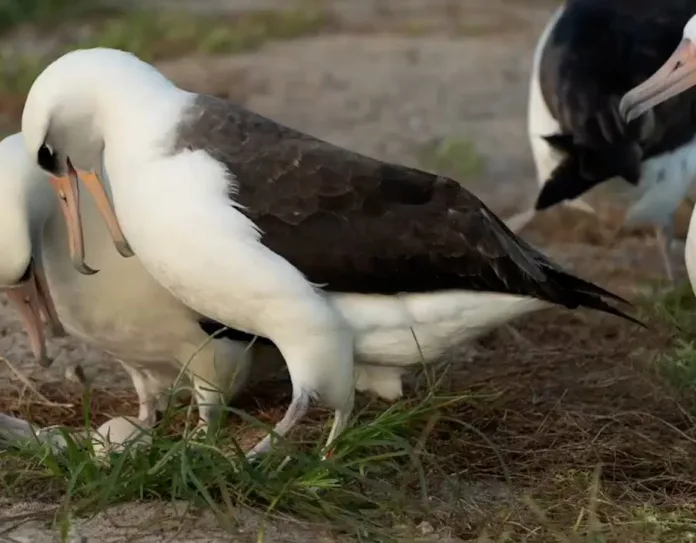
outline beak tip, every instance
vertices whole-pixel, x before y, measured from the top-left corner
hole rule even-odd
[[[99,272],[96,270],[90,267],[82,261],[75,261],[73,264],[77,271],[84,275],[93,275]]]
[[[639,116],[637,112],[634,110],[630,110],[626,113],[622,115],[626,124],[630,124],[633,121]]]
[[[619,103],[619,113],[621,117],[626,123],[630,123],[633,119],[631,108],[631,104],[628,100],[627,101],[625,95]]]
[[[133,257],[135,254],[128,243],[124,241],[124,242],[116,242],[116,248],[120,255],[126,258]]]

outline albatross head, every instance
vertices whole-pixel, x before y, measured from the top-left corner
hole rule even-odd
[[[6,294],[9,300],[19,311],[27,331],[31,348],[41,366],[48,367],[52,361],[47,357],[41,312],[45,314],[55,333],[62,334],[62,329],[50,296],[40,262],[34,255],[32,239],[32,234],[37,235],[48,215],[53,198],[49,188],[45,186],[46,174],[35,165],[25,149],[22,135],[17,133],[0,141],[0,249],[0,290]]]
[[[137,59],[131,54],[115,50],[98,48],[72,51],[55,60],[37,77],[28,94],[22,117],[22,132],[27,150],[36,163],[51,176],[51,184],[59,197],[68,226],[71,256],[77,270],[85,274],[96,273],[85,264],[82,229],[78,204],[79,183],[74,164],[84,171],[101,172],[104,143],[101,122],[102,90],[118,77],[119,64]],[[83,177],[82,181],[94,197],[111,233],[118,251],[124,256],[133,256],[132,252],[122,232],[99,177],[95,174]]]
[[[696,15],[689,20],[684,29],[682,40],[676,49],[659,70],[641,84],[634,88],[624,95],[620,103],[619,109],[626,122],[630,122],[656,106],[696,85]]]

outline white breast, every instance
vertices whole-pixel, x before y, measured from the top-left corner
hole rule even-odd
[[[125,259],[116,252],[106,227],[101,219],[90,195],[82,190],[80,203],[83,218],[86,258],[100,272],[90,277],[76,272],[69,258],[66,227],[57,205],[45,225],[40,245],[47,278],[59,317],[70,334],[119,358],[132,361],[173,360],[174,349],[183,341],[202,341],[206,336],[198,327],[191,312],[156,282],[148,273],[136,257]]]

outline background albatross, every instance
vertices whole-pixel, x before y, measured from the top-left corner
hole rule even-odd
[[[684,27],[681,41],[672,54],[652,76],[625,94],[620,103],[620,111],[626,122],[631,122],[650,112],[661,105],[669,106],[675,110],[675,116],[681,124],[688,125],[694,110],[689,102],[680,101],[675,99],[683,93],[694,93],[696,85],[696,15],[693,15]],[[696,289],[696,223],[694,219],[695,209],[691,218],[686,242],[685,257],[687,270],[692,289]]]
[[[353,404],[353,356],[360,329],[382,330],[381,348],[414,333],[425,351],[439,349],[444,342],[471,337],[514,317],[553,304],[574,308],[584,306],[632,319],[605,302],[602,297],[619,298],[564,271],[513,234],[485,205],[453,180],[358,155],[276,123],[225,100],[182,91],[153,67],[131,54],[113,49],[90,49],[70,52],[49,65],[33,84],[23,111],[22,128],[27,148],[41,167],[56,176],[69,176],[62,190],[74,190],[78,182],[72,165],[99,172],[110,181],[118,219],[130,245],[153,277],[187,305],[220,323],[273,340],[285,359],[293,385],[293,401],[274,432],[282,436],[301,418],[312,396],[320,398],[337,412],[328,442],[345,426]],[[268,435],[251,452],[265,451],[271,443]]]
[[[632,123],[623,122],[617,107],[622,95],[654,72],[667,58],[679,42],[684,25],[696,10],[696,0],[568,0],[551,17],[536,46],[529,96],[528,127],[540,188],[534,210],[542,210],[563,202],[587,210],[593,210],[579,197],[599,184],[618,177],[637,187],[637,199],[627,211],[626,224],[651,224],[656,226],[657,241],[666,274],[671,281],[674,277],[672,262],[673,215],[696,177],[696,91],[691,91]],[[522,213],[508,222],[517,230],[534,214]]]

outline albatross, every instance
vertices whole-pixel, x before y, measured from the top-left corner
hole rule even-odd
[[[619,106],[621,114],[627,123],[633,122],[643,116],[658,115],[658,111],[667,109],[672,112],[671,120],[674,127],[687,131],[693,127],[696,113],[696,102],[687,100],[689,96],[694,96],[696,84],[696,14],[696,6],[693,7],[691,17],[684,26],[681,39],[669,58],[647,79],[626,93],[622,98]],[[688,276],[693,289],[696,289],[696,221],[692,213],[686,241],[685,260]]]
[[[621,178],[635,187],[634,192],[638,197],[626,213],[626,224],[650,224],[656,227],[657,244],[667,278],[674,281],[671,252],[673,237],[673,215],[696,177],[696,92],[689,92],[673,103],[657,109],[632,123],[625,123],[619,114],[618,105],[622,95],[654,72],[668,57],[680,40],[683,27],[696,10],[696,0],[568,0],[554,12],[539,39],[535,49],[528,107],[528,128],[540,189],[535,205],[536,212],[561,203],[592,212],[592,208],[581,198],[587,191],[610,179]],[[534,212],[521,214],[508,222],[519,229]]]
[[[271,340],[283,356],[292,381],[293,398],[281,422],[250,451],[251,455],[269,450],[272,436],[283,437],[304,415],[311,399],[319,399],[335,411],[327,448],[346,426],[353,407],[353,365],[362,330],[372,333],[374,348],[427,357],[454,339],[468,339],[518,316],[550,306],[587,307],[636,321],[606,301],[623,299],[564,270],[512,233],[481,201],[454,180],[356,154],[280,124],[226,100],[185,91],[131,53],[98,47],[70,52],[51,63],[32,84],[22,116],[22,131],[28,152],[44,170],[62,180],[57,188],[64,196],[79,188],[75,167],[99,174],[84,186],[98,194],[104,192],[99,180],[110,182],[116,216],[129,245],[155,279],[193,310],[224,325]],[[73,256],[80,255],[77,212],[68,214]],[[99,209],[114,222],[114,209],[102,204]],[[97,196],[97,204],[109,201]]]
[[[171,385],[183,366],[199,377],[193,379],[200,405],[200,428],[207,431],[226,401],[233,399],[245,387],[253,365],[262,380],[265,371],[272,372],[282,364],[280,353],[268,340],[226,328],[191,311],[154,280],[137,258],[123,260],[112,246],[109,232],[101,221],[95,200],[85,193],[78,194],[84,236],[80,242],[86,249],[77,249],[79,254],[89,253],[100,273],[78,274],[74,265],[84,272],[90,268],[71,261],[67,228],[60,212],[72,213],[65,200],[58,198],[46,182],[47,176],[26,151],[21,134],[17,133],[0,141],[0,252],[0,288],[19,309],[35,356],[42,366],[49,366],[40,313],[44,314],[54,331],[65,335],[64,322],[69,334],[117,358],[132,380],[139,399],[139,420],[151,425],[166,406],[165,389]],[[403,393],[401,377],[410,368],[434,361],[450,344],[446,339],[447,323],[441,322],[436,333],[416,324],[413,330],[424,340],[420,348],[413,339],[412,318],[404,308],[374,303],[371,320],[352,302],[334,294],[336,304],[356,332],[356,387],[358,391],[372,393],[387,401],[397,400]],[[83,171],[79,177],[90,182],[93,176]],[[205,344],[197,356],[191,359],[191,352]],[[479,319],[484,327],[491,324]]]
[[[196,314],[154,280],[137,258],[124,259],[114,250],[109,232],[101,220],[95,203],[89,195],[81,195],[79,202],[85,234],[84,243],[101,272],[97,275],[77,273],[68,250],[68,235],[58,199],[48,184],[46,174],[26,151],[22,135],[18,133],[0,140],[0,288],[20,310],[34,355],[44,367],[48,365],[40,311],[47,315],[54,329],[65,332],[117,358],[131,378],[139,398],[139,419],[150,424],[167,405],[165,389],[173,384],[182,367],[186,367],[196,389],[202,427],[207,427],[225,401],[234,397],[246,385],[252,360],[271,366],[275,353],[257,344],[250,350],[251,336],[239,334],[235,340],[229,338],[234,331],[225,330],[220,336],[222,326]],[[218,331],[216,337],[209,341],[209,333]]]

